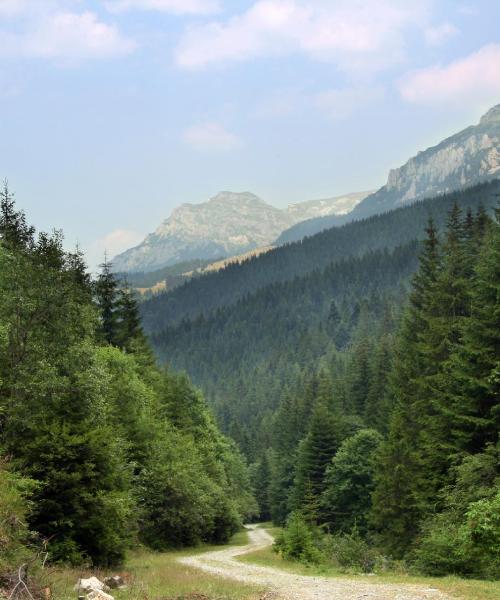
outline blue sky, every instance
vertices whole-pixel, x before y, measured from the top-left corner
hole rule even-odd
[[[106,0],[0,0],[0,177],[7,177],[32,222],[42,229],[64,228],[69,245],[78,241],[88,252],[93,266],[106,246],[111,254],[138,242],[182,202],[201,202],[223,189],[253,191],[275,206],[377,187],[384,183],[389,169],[398,166],[412,154],[477,121],[485,110],[500,100],[500,4],[497,0],[419,0]]]

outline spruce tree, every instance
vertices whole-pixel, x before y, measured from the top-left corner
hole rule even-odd
[[[496,221],[489,224],[475,270],[474,280],[471,291],[471,314],[463,326],[461,343],[449,362],[450,393],[449,397],[450,407],[448,414],[451,424],[450,428],[456,452],[479,452],[489,443],[495,443],[500,427],[500,390],[498,374],[499,370],[500,340],[500,211],[496,210]]]
[[[95,285],[96,300],[100,313],[101,320],[100,331],[102,339],[109,344],[114,345],[118,345],[119,341],[119,320],[117,311],[118,305],[118,282],[112,271],[112,265],[107,260],[106,255],[104,262],[100,265],[101,271]]]
[[[306,502],[310,504],[319,499],[325,487],[325,477],[326,469],[335,453],[338,447],[338,437],[337,426],[333,416],[326,406],[324,402],[318,402],[311,417],[308,433],[299,446],[295,471],[294,489],[291,497],[292,509],[302,509]]]
[[[426,353],[426,339],[429,334],[429,318],[434,308],[433,299],[441,267],[439,242],[434,224],[430,221],[427,228],[427,234],[420,259],[420,268],[414,278],[408,306],[395,349],[395,357],[389,377],[388,392],[390,401],[394,408],[389,427],[388,437],[381,450],[381,457],[377,471],[371,520],[381,537],[386,548],[397,556],[402,556],[416,535],[419,521],[427,509],[428,488],[421,469],[420,447],[422,431],[420,420],[426,409],[422,386],[422,374],[430,372],[437,367],[431,363]]]

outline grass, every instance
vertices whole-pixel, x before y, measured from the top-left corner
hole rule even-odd
[[[183,598],[187,600],[201,600],[205,598],[221,600],[259,600],[263,589],[211,576],[200,571],[186,567],[176,562],[176,558],[222,548],[218,546],[203,545],[195,548],[158,553],[147,550],[138,551],[131,554],[123,567],[112,571],[95,570],[89,571],[78,569],[59,569],[51,577],[52,589],[54,600],[75,600],[76,594],[73,587],[79,578],[94,575],[101,579],[109,575],[118,573],[126,579],[129,587],[125,590],[111,592],[116,600],[161,600]],[[230,541],[230,545],[246,545],[248,537],[245,530],[236,534]]]
[[[369,576],[370,582],[377,583],[412,584],[421,585],[428,588],[436,588],[454,598],[462,600],[498,600],[500,596],[500,582],[477,580],[468,580],[453,576],[443,577],[430,577],[393,573],[388,573],[373,575],[354,575],[342,573],[339,569],[333,566],[324,565],[316,566],[287,561],[278,555],[269,547],[238,557],[238,561],[276,568],[291,573],[302,575],[332,577],[346,577],[366,581]],[[271,534],[276,535],[279,529],[270,529]]]

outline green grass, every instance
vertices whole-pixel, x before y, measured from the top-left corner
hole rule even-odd
[[[291,573],[302,575],[352,578],[367,582],[368,577],[370,582],[377,583],[411,584],[421,585],[425,587],[438,589],[457,599],[464,600],[498,600],[500,596],[500,582],[495,582],[479,580],[467,580],[457,577],[451,576],[439,578],[435,577],[416,576],[396,573],[389,573],[374,575],[353,575],[342,573],[337,567],[325,565],[313,566],[284,560],[270,548],[266,548],[238,557],[238,561],[276,568]],[[279,529],[269,531],[274,535]]]
[[[256,600],[261,596],[263,589],[211,576],[196,569],[189,568],[176,562],[177,558],[222,548],[220,546],[204,545],[194,548],[158,553],[146,549],[132,553],[122,568],[109,571],[104,570],[59,569],[50,576],[54,600],[75,600],[76,594],[73,587],[79,578],[94,575],[101,579],[109,575],[118,573],[124,577],[129,584],[127,590],[111,592],[116,600],[164,600],[182,597],[198,600],[200,595],[216,600]],[[246,545],[248,538],[246,531],[240,531],[231,540],[229,545]]]

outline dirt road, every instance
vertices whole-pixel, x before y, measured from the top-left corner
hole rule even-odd
[[[227,578],[262,587],[284,600],[444,600],[447,596],[435,589],[412,585],[382,584],[365,581],[340,577],[330,578],[325,577],[296,575],[274,568],[248,564],[238,561],[235,557],[269,546],[274,540],[267,531],[253,526],[248,526],[250,544],[243,546],[235,546],[179,559],[182,564],[199,569],[217,576]]]

